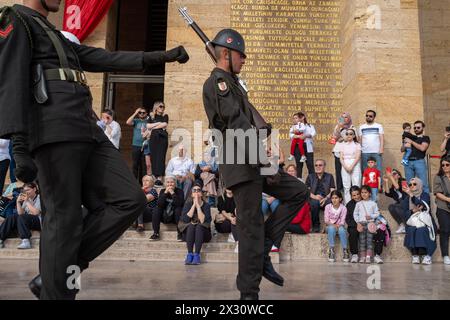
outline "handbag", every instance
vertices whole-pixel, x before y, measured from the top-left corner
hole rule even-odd
[[[162,214],[162,219],[161,219],[164,224],[172,223],[174,220],[174,213],[173,200],[169,200],[168,198],[168,203]]]
[[[442,188],[444,192],[445,196],[449,197],[450,195],[449,193],[444,179],[443,176],[440,176],[440,179],[442,184]],[[447,206],[447,207],[450,211],[450,202],[446,202]]]
[[[373,234],[377,233],[377,227],[374,221],[369,221],[367,225],[367,229],[369,232]],[[361,203],[367,216],[368,214],[367,210],[364,204],[365,203]]]
[[[413,213],[407,221],[406,223],[409,227],[410,226],[418,228],[427,227],[429,232],[430,239],[433,241],[435,240],[435,233],[432,218],[430,214],[430,208],[426,202],[422,200],[422,202],[425,206],[425,211],[419,211],[415,213]]]

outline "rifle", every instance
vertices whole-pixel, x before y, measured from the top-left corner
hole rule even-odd
[[[200,28],[188,13],[186,7],[179,7],[178,10],[182,16],[189,26],[193,29],[203,42],[205,44],[205,48],[210,57],[216,65],[217,63],[217,58],[215,54],[214,46],[209,39]],[[264,129],[268,130],[267,137],[270,135],[271,129],[271,125],[266,122],[262,116],[258,111],[251,103],[246,103],[251,112],[257,129]],[[244,80],[238,78],[239,83],[246,93],[249,91]]]

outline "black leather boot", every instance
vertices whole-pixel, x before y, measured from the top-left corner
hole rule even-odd
[[[259,298],[258,294],[251,294],[241,293],[240,300],[259,300]]]
[[[270,253],[273,243],[270,239],[266,238],[264,244],[264,258],[263,273],[262,275],[268,280],[277,285],[282,286],[284,285],[284,279],[281,275],[277,273],[273,266],[271,262]]]
[[[30,281],[28,285],[30,290],[34,295],[37,299],[40,299],[40,295],[42,287],[42,280],[40,274],[38,275]]]

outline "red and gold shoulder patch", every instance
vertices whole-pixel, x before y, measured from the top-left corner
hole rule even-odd
[[[228,88],[226,82],[222,81],[223,82],[219,82],[218,85],[219,90],[223,92],[226,91],[227,91]]]
[[[13,29],[13,24],[11,23],[7,25],[4,29],[0,29],[0,38],[6,39],[9,35]]]

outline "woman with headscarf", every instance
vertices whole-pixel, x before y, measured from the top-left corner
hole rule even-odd
[[[337,186],[337,190],[342,190],[343,186],[341,172],[342,166],[340,160],[340,154],[337,150],[340,144],[344,142],[346,130],[349,129],[353,129],[355,133],[357,132],[356,127],[352,123],[352,119],[350,113],[345,112],[340,115],[337,124],[334,129],[331,140],[330,142],[335,145],[332,151],[335,157],[335,173]]]
[[[423,191],[423,183],[419,178],[415,177],[410,180],[408,186],[403,186],[403,190],[409,197],[409,215],[406,227],[406,235],[404,239],[404,246],[410,250],[412,255],[412,264],[420,264],[420,257],[423,256],[422,263],[428,265],[432,264],[432,255],[436,249],[435,232],[435,225],[430,213],[430,195]],[[424,211],[428,211],[429,215],[426,219],[415,219],[415,217]]]

